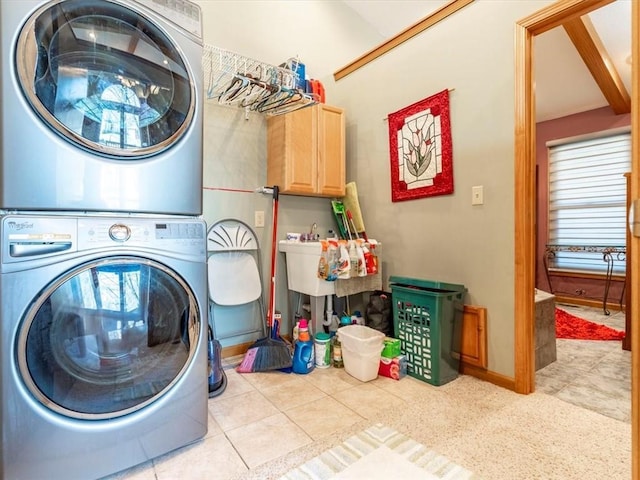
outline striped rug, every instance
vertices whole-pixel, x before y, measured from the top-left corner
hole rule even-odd
[[[381,424],[378,424],[348,439],[342,444],[328,450],[284,475],[280,480],[363,480],[391,480],[395,479],[428,480],[480,480],[475,474],[400,433]]]

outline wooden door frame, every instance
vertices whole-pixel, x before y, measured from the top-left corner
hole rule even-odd
[[[514,313],[515,389],[518,393],[528,394],[535,390],[535,350],[534,345],[535,293],[535,198],[535,137],[536,133],[534,88],[533,83],[533,37],[559,26],[568,20],[586,14],[615,0],[560,0],[517,22],[515,29],[515,303]],[[632,159],[631,194],[634,199],[639,197],[640,187],[640,140],[637,133],[640,126],[639,76],[637,66],[640,59],[639,49],[640,2],[634,1],[632,5],[632,113]],[[632,479],[640,480],[640,381],[640,339],[639,308],[633,308],[632,316]],[[633,305],[639,305],[640,289],[637,284],[626,286]],[[640,278],[640,266],[639,255],[633,255],[631,262],[631,273],[634,278]],[[632,250],[640,253],[640,239],[633,237]]]

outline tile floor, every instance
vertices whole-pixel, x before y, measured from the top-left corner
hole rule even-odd
[[[188,446],[146,463],[107,478],[112,479],[142,480],[209,479],[214,471],[216,480],[231,479],[259,465],[279,457],[366,419],[374,419],[378,410],[402,405],[411,395],[412,389],[425,387],[423,382],[407,377],[400,382],[383,377],[364,383],[352,377],[341,368],[316,369],[306,376],[276,372],[241,374],[233,369],[243,357],[222,360],[228,381],[226,389],[219,397],[209,399],[209,431],[204,441]]]
[[[278,372],[239,374],[233,369],[243,357],[222,360],[228,380],[227,388],[220,397],[209,399],[209,431],[204,440],[107,478],[111,480],[139,480],[210,479],[215,471],[215,480],[236,479],[255,467],[288,454],[319,439],[333,435],[363,420],[374,420],[383,408],[399,408],[425,388],[424,382],[408,377],[399,382],[383,377],[364,384],[341,369],[316,369],[308,375],[287,374]],[[537,372],[537,389],[566,401],[630,423],[630,353],[622,350],[619,342],[587,342],[572,340],[558,340],[558,360]],[[599,319],[597,309],[568,308],[573,313],[623,329],[624,314],[612,312],[612,316]]]
[[[541,369],[536,372],[536,389],[576,405],[625,422],[631,422],[631,352],[621,349],[621,341],[590,341],[557,339],[557,361]],[[559,304],[558,306],[575,315],[620,330],[625,329],[625,313],[620,311],[611,311],[611,315],[607,316],[600,309]]]

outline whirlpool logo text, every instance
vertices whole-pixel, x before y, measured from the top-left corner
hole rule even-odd
[[[15,230],[19,230],[32,229],[34,225],[32,222],[28,222],[28,221],[21,222],[9,221],[7,224],[9,228]]]

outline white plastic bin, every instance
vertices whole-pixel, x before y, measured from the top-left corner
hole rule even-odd
[[[379,331],[363,325],[348,325],[338,329],[337,334],[342,346],[342,354],[344,363],[344,367],[347,373],[363,382],[367,382],[376,379],[378,374],[380,355],[384,345],[385,334]]]

